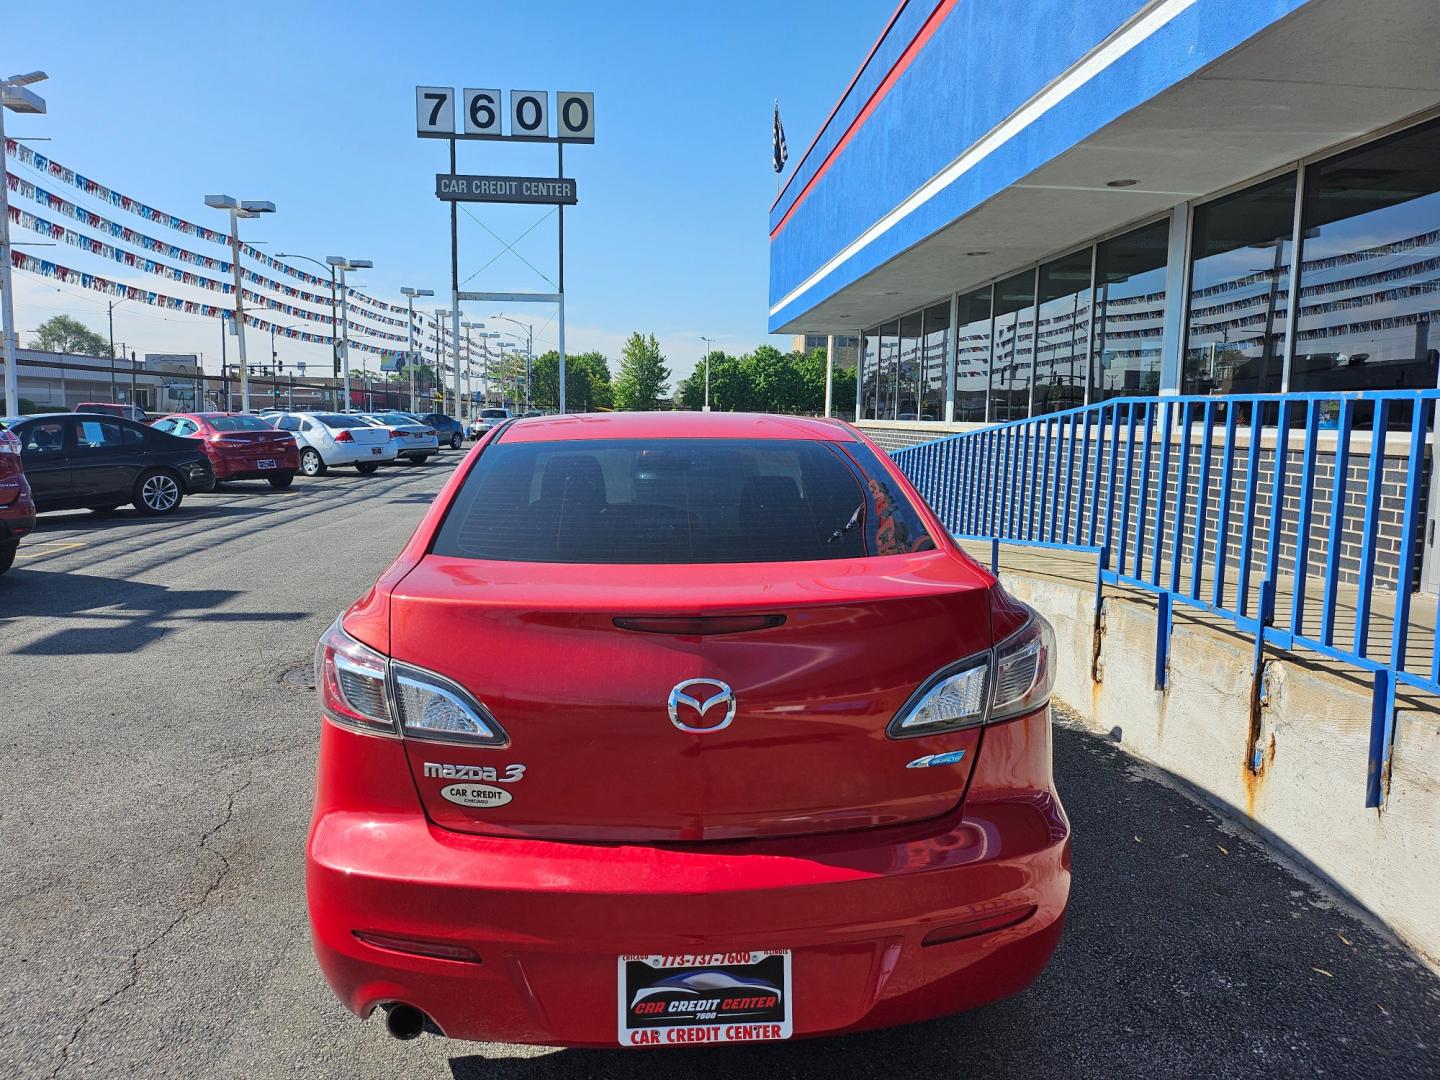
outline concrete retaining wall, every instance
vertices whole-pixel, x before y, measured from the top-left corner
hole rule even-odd
[[[1383,812],[1364,807],[1371,701],[1368,680],[1294,656],[1267,658],[1268,703],[1262,708],[1259,745],[1265,763],[1258,777],[1245,768],[1250,733],[1251,645],[1240,635],[1176,614],[1167,692],[1154,687],[1155,600],[1128,592],[1106,592],[1101,646],[1101,681],[1092,681],[1093,583],[1001,570],[1005,587],[1045,614],[1055,626],[1060,655],[1057,694],[1099,732],[1108,733],[1129,750],[1193,784],[1279,844],[1286,852],[1364,907],[1433,962],[1440,961],[1440,714],[1431,703],[1408,701],[1398,720],[1389,800]]]

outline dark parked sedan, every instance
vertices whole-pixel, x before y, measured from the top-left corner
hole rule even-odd
[[[423,423],[435,429],[440,446],[461,449],[464,441],[464,427],[459,421],[443,413],[432,413],[428,414],[411,414]]]
[[[51,414],[3,419],[4,425],[20,439],[22,459],[38,511],[84,508],[106,512],[128,502],[146,516],[173,513],[186,493],[212,489],[215,483],[214,472],[202,450],[191,440],[170,435],[126,419],[96,414]]]

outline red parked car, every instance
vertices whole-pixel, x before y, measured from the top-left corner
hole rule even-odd
[[[857,431],[837,421],[714,413],[618,414],[508,421],[491,430],[450,479],[398,560],[323,636],[315,657],[323,711],[316,799],[307,849],[307,888],[315,951],[333,991],[361,1017],[382,1006],[392,1035],[414,1037],[430,1022],[449,1038],[579,1046],[662,1046],[814,1036],[899,1024],[966,1010],[1023,991],[1043,970],[1060,936],[1070,879],[1069,825],[1052,780],[1049,698],[1055,657],[1050,627],[957,548],[896,467]]]
[[[294,438],[258,417],[247,413],[206,412],[190,414],[174,414],[155,421],[151,426],[157,430],[199,440],[215,471],[216,482],[249,479],[266,479],[274,489],[289,488],[299,468],[299,450]]]
[[[36,510],[23,468],[20,441],[0,423],[0,575],[13,565],[20,540],[32,530],[35,523]]]

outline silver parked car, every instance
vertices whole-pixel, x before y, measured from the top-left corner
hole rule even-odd
[[[278,429],[292,433],[299,447],[300,472],[306,476],[321,476],[331,467],[352,465],[362,474],[374,473],[383,464],[394,463],[397,455],[397,444],[388,429],[371,424],[357,415],[331,412],[285,413],[271,418]]]
[[[434,427],[416,419],[408,414],[396,411],[379,413],[363,413],[357,415],[373,425],[387,429],[396,443],[398,458],[417,464],[422,464],[439,451],[438,433]]]

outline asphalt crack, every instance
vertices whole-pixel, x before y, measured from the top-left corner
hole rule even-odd
[[[250,777],[228,794],[225,812],[221,820],[200,837],[198,846],[202,852],[207,852],[220,861],[213,879],[196,902],[183,908],[164,928],[132,951],[129,960],[129,975],[122,984],[82,1013],[61,1050],[60,1059],[50,1074],[51,1080],[56,1080],[70,1063],[71,1052],[95,1014],[134,987],[139,981],[140,957],[161,942],[192,915],[204,907],[229,874],[231,867],[228,857],[220,850],[211,846],[211,842],[233,819],[236,798],[252,785],[254,777]]]

